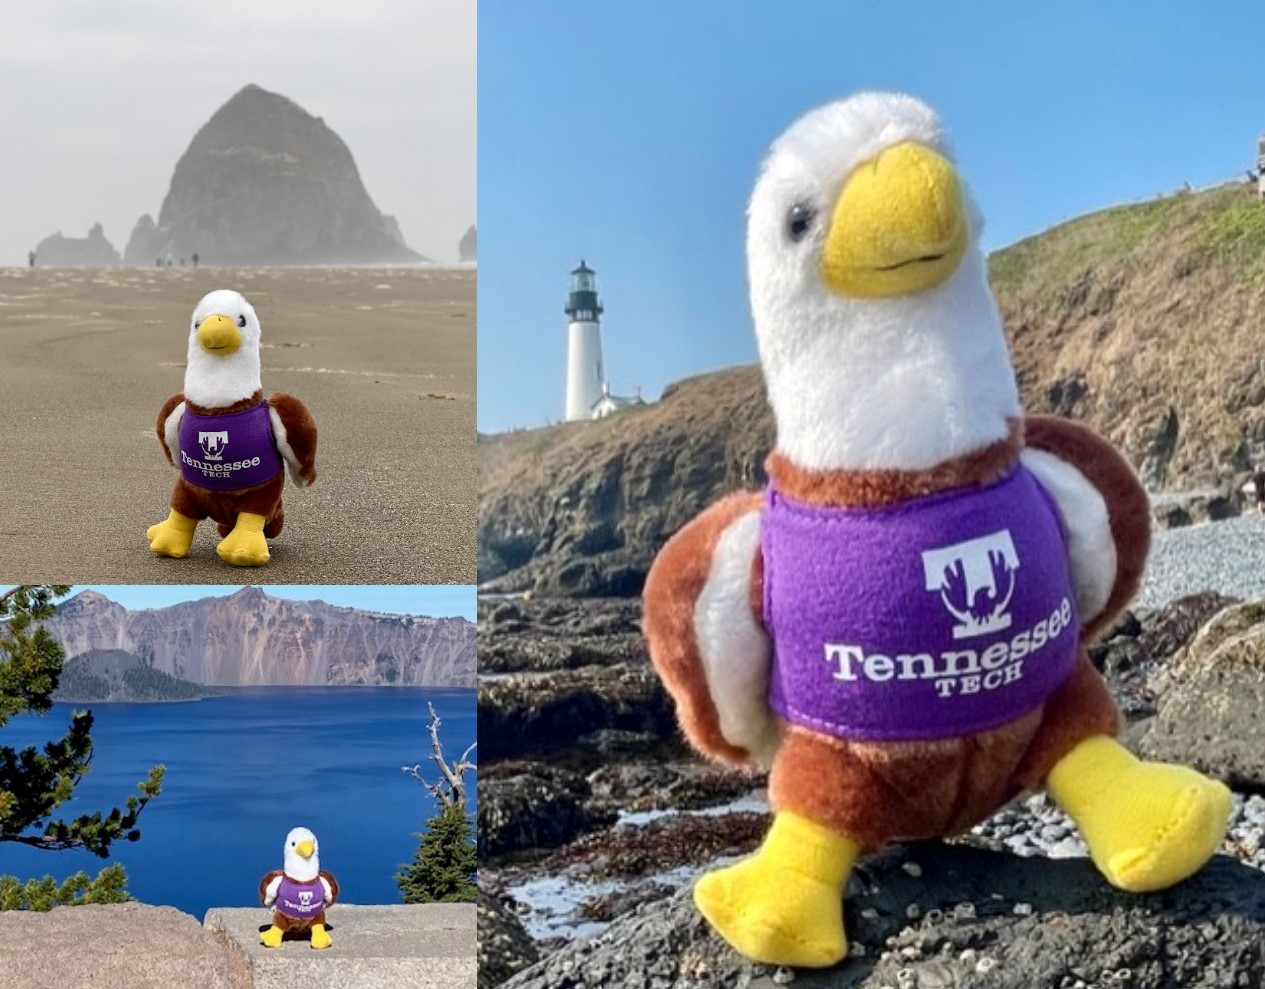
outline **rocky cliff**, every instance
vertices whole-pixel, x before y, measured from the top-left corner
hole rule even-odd
[[[405,245],[395,220],[380,213],[365,188],[349,148],[325,123],[286,98],[249,84],[223,105],[199,131],[178,163],[156,224],[147,214],[135,226],[123,259],[129,264],[152,265],[158,257],[199,255],[203,264],[405,263],[425,260]]]
[[[507,590],[534,588],[545,594],[625,594],[638,592],[654,553],[668,536],[722,493],[763,483],[763,459],[774,437],[759,370],[746,366],[691,379],[670,387],[658,403],[630,408],[600,420],[478,438],[479,492],[478,566],[480,582],[497,581]]]
[[[1265,461],[1265,358],[1260,354],[1257,326],[1265,316],[1265,208],[1246,185],[1228,185],[1200,193],[1186,193],[1082,217],[991,255],[990,274],[1011,346],[1026,408],[1090,422],[1124,451],[1152,490],[1233,487],[1251,466]],[[566,425],[479,438],[479,578],[508,590],[534,588],[546,594],[635,593],[656,550],[671,533],[721,493],[763,483],[762,463],[774,434],[757,367],[723,370],[671,386],[657,405],[629,409],[599,422]]]
[[[63,236],[60,231],[40,241],[35,250],[37,263],[42,266],[89,267],[119,265],[121,260],[118,252],[106,238],[101,224],[97,223],[90,229],[86,238],[72,238]]]
[[[198,683],[223,686],[388,684],[473,687],[475,675],[475,624],[463,619],[381,614],[334,606],[319,601],[299,602],[274,598],[251,586],[228,597],[207,598],[158,609],[130,611],[95,592],[84,591],[62,604],[46,626],[72,657],[94,650],[121,650],[136,654],[155,670]]]

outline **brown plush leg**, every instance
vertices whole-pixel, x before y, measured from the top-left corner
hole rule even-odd
[[[170,498],[170,507],[185,517],[200,521],[208,517],[210,513],[204,499],[199,492],[186,482],[183,478],[178,478]]]
[[[268,538],[274,538],[282,532],[284,524],[284,507],[282,503],[278,502],[276,512],[264,527],[264,535]]]

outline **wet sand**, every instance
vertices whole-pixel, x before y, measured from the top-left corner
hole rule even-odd
[[[470,269],[0,269],[0,582],[130,583],[475,583],[476,273]],[[242,291],[261,317],[263,392],[286,391],[310,408],[319,430],[318,481],[305,490],[286,482],[286,530],[270,543],[271,561],[262,568],[235,568],[218,559],[214,523],[203,521],[187,559],[156,558],[148,550],[145,528],[164,517],[176,472],[165,460],[154,431],[163,401],[182,390],[188,320],[195,304],[209,290],[227,287]]]

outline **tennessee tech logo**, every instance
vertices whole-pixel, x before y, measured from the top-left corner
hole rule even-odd
[[[937,593],[943,605],[955,621],[952,633],[955,640],[967,639],[1004,630],[1012,625],[1009,609],[1015,589],[1016,572],[1020,565],[1009,529],[985,536],[921,553],[927,592]]]
[[[198,441],[205,458],[209,461],[222,461],[223,452],[228,443],[228,431],[200,431],[198,435]]]
[[[301,907],[308,908],[312,905],[313,897],[313,893],[310,891],[300,891],[298,895]]]

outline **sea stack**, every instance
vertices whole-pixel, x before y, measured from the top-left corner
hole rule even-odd
[[[379,211],[365,188],[350,150],[332,129],[287,98],[251,84],[238,91],[198,132],[177,165],[156,224],[147,214],[137,221],[123,258],[126,264],[153,265],[156,258],[198,256],[207,265],[411,263],[426,260],[406,246],[394,220]]]

